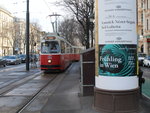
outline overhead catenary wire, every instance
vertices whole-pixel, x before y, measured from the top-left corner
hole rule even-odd
[[[43,1],[48,8],[51,13],[52,11],[49,6],[47,2],[44,0]]]

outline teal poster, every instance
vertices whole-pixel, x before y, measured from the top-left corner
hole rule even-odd
[[[136,45],[126,44],[107,44],[105,45],[99,45],[99,75],[102,76],[135,76],[137,71],[137,56],[136,58],[137,47]]]

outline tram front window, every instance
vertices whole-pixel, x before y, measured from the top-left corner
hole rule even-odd
[[[60,52],[60,48],[58,42],[56,41],[48,41],[50,42],[45,42],[41,44],[41,53],[59,53]]]

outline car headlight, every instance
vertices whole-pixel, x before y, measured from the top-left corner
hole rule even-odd
[[[48,63],[51,63],[52,61],[53,60],[48,60]]]

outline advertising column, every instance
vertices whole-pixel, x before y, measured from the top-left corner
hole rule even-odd
[[[137,66],[137,39],[136,26],[137,22],[136,7],[136,0],[97,0],[96,2],[97,6],[96,11],[96,20],[98,24],[97,30],[96,30],[98,41],[98,70],[98,75],[96,75],[95,92],[95,99],[104,99],[101,94],[108,94],[113,95],[113,97],[120,93],[123,94],[122,92],[126,93],[130,91],[133,92],[137,92],[138,88]],[[95,106],[102,106],[104,107],[106,105],[96,105],[98,104],[102,104],[99,100],[95,100]],[[114,111],[116,107],[113,108],[113,112]],[[126,99],[129,98],[125,96]]]

